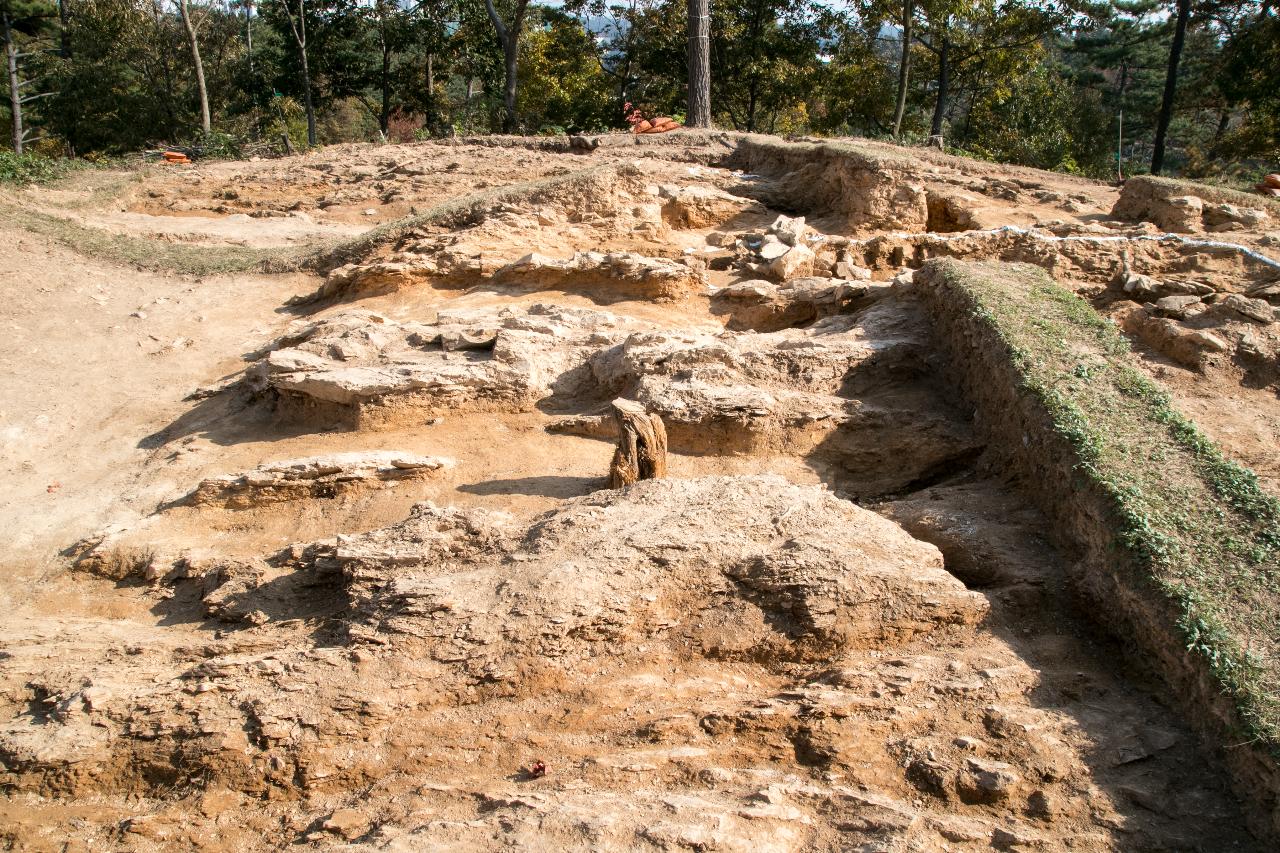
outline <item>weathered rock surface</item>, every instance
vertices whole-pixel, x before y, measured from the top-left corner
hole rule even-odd
[[[735,331],[746,330],[770,332],[807,324],[829,316],[850,312],[856,307],[864,305],[887,287],[866,282],[824,277],[796,278],[781,285],[762,280],[745,281],[722,289],[715,294],[712,303],[713,310],[723,310],[730,314],[728,328]]]
[[[662,185],[659,189],[659,196],[662,200],[662,217],[671,227],[694,229],[720,226],[737,217],[753,214],[764,214],[765,208],[758,202],[709,187],[695,185],[687,186]]]
[[[571,501],[523,531],[499,515],[419,504],[407,521],[363,536],[343,537],[331,554],[348,579],[353,638],[422,644],[424,653],[457,665],[474,678],[536,665],[571,666],[575,659],[648,642],[675,644],[718,656],[782,661],[815,659],[845,648],[899,642],[944,623],[972,624],[986,612],[986,601],[944,571],[938,550],[912,539],[895,524],[818,488],[795,486],[776,476],[651,480]]]
[[[674,451],[712,453],[791,451],[833,456],[858,482],[860,495],[900,487],[941,463],[974,448],[966,423],[931,402],[900,394],[881,399],[875,392],[889,375],[917,375],[925,371],[921,358],[925,332],[917,316],[899,305],[880,302],[855,315],[828,317],[802,329],[788,329],[766,334],[662,331],[637,333],[590,359],[590,369],[597,382],[611,394],[637,400],[664,419]],[[873,446],[897,461],[892,472],[866,455]]]
[[[1145,308],[1129,303],[1130,307],[1118,309],[1116,316],[1123,330],[1163,355],[1184,366],[1195,369],[1203,368],[1208,357],[1229,351],[1231,344],[1220,335],[1208,330],[1192,328],[1175,319],[1157,316]]]
[[[645,299],[668,301],[701,292],[705,285],[705,275],[682,260],[647,257],[629,252],[614,253],[578,252],[566,260],[559,260],[532,253],[497,270],[493,276],[494,283],[539,289],[586,290],[599,300]]]
[[[422,478],[450,464],[450,460],[398,451],[340,453],[264,464],[248,472],[209,478],[202,480],[190,497],[194,505],[217,505],[239,509],[281,501],[334,496],[338,491],[370,484]]]
[[[1270,216],[1262,203],[1250,207],[1247,196],[1187,182],[1138,175],[1126,181],[1120,196],[1112,210],[1112,215],[1118,219],[1150,221],[1163,230],[1175,233],[1217,232],[1261,228],[1269,222]],[[1224,196],[1234,201],[1223,201]]]
[[[641,324],[598,311],[538,304],[522,309],[440,312],[434,323],[394,322],[368,311],[345,314],[309,325],[287,339],[254,367],[257,380],[282,397],[282,402],[338,407],[332,415],[354,427],[381,405],[381,414],[392,416],[391,406],[406,406],[417,412],[444,408],[499,406],[522,411],[551,394],[564,377],[602,348],[619,341]],[[301,417],[316,416],[304,406]]]

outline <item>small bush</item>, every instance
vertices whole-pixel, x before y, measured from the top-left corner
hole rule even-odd
[[[45,183],[58,179],[67,173],[73,167],[73,161],[57,158],[51,158],[33,154],[18,155],[10,150],[0,150],[0,184],[25,185],[36,183]]]
[[[199,150],[201,159],[232,160],[242,158],[241,140],[231,134],[214,131],[196,138],[195,146]]]

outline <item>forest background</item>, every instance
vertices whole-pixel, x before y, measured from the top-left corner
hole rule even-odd
[[[0,118],[9,128],[7,157],[97,159],[167,145],[188,145],[218,156],[353,141],[389,141],[502,132],[533,134],[586,133],[625,128],[628,113],[683,117],[688,93],[687,32],[691,0],[219,0],[0,0],[7,78]],[[961,0],[712,0],[710,6],[711,115],[720,128],[787,135],[864,136],[920,143],[939,136],[948,150],[993,160],[1109,178],[1154,170],[1245,185],[1280,165],[1280,14],[1272,2]]]

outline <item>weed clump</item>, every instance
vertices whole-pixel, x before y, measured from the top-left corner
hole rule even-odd
[[[76,161],[59,158],[51,158],[35,154],[17,154],[13,151],[0,149],[0,184],[22,186],[32,184],[42,184],[54,181],[64,176],[77,165]]]

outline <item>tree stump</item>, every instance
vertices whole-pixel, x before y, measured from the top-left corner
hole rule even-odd
[[[620,398],[612,401],[613,413],[619,429],[619,442],[612,461],[609,477],[609,487],[614,489],[629,485],[640,480],[662,478],[666,473],[667,437],[664,424],[657,414],[647,412],[641,403]]]

